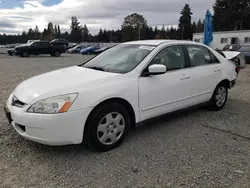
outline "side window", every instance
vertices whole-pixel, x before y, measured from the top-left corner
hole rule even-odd
[[[216,56],[211,52],[210,51],[211,60],[212,58],[212,63],[220,63],[220,62]]]
[[[186,46],[187,48],[192,67],[197,66],[205,65],[213,63],[212,62],[212,58],[211,60],[210,52],[207,48],[200,46]]]
[[[49,47],[49,43],[45,42],[42,42],[41,45],[42,48],[46,48]]]
[[[167,71],[176,70],[181,69],[185,67],[185,60],[183,51],[182,46],[171,46],[163,49],[153,58],[149,65],[158,64],[162,64],[166,66],[167,67]]]
[[[39,42],[35,42],[31,45],[35,47],[40,47],[40,43]]]

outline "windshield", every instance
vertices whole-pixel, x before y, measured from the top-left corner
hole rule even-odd
[[[32,41],[27,44],[26,45],[26,46],[30,46],[34,44],[35,42],[36,44],[36,41]]]
[[[121,44],[106,51],[92,59],[88,62],[83,65],[82,66],[86,68],[91,68],[108,72],[121,73],[125,73],[129,72],[135,68],[155,47],[155,46],[131,44]]]

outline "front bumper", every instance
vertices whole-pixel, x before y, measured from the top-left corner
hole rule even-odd
[[[11,56],[15,55],[16,54],[15,50],[11,49],[12,50],[8,50],[7,53]]]
[[[12,106],[8,99],[7,106],[7,113],[9,110],[11,124],[18,133],[25,138],[42,144],[49,145],[60,145],[77,144],[82,143],[84,127],[87,118],[92,109],[84,109],[73,111],[68,112],[60,114],[43,114],[27,113],[25,108],[21,108]]]

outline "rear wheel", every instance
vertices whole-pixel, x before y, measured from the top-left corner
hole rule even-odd
[[[127,135],[130,124],[130,118],[129,114],[124,106],[120,104],[116,103],[106,103],[97,108],[90,116],[86,125],[84,133],[84,140],[87,145],[91,148],[98,151],[106,151],[114,149],[122,143],[124,139]]]
[[[225,84],[221,84],[217,86],[215,90],[211,99],[210,100],[209,105],[208,105],[211,110],[218,111],[222,109],[225,105],[228,97],[228,89]]]

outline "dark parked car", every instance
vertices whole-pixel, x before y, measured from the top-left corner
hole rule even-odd
[[[15,48],[10,48],[12,49],[8,49],[7,52],[10,56],[13,56],[15,53]]]
[[[225,54],[220,50],[219,49],[215,49],[216,51],[224,57],[226,58]]]
[[[79,52],[83,55],[89,55],[94,53],[94,51],[98,49],[98,48],[94,46],[90,46],[88,47],[83,49]]]
[[[250,64],[250,46],[244,46],[240,48],[239,51],[240,52],[244,55],[246,63],[249,64]]]
[[[238,44],[234,44],[230,45],[228,44],[224,46],[223,51],[238,51],[241,47],[242,46]]]
[[[49,42],[54,45],[65,45],[67,48],[69,45],[69,44],[67,40],[65,39],[55,39]]]
[[[73,54],[80,53],[81,50],[87,47],[88,46],[80,44],[78,45],[77,45],[74,47],[67,50],[68,53]]]
[[[64,45],[54,45],[52,44],[48,41],[37,41],[35,42],[34,42],[27,44],[15,47],[13,54],[18,55],[19,55],[22,57],[29,57],[30,54],[34,55],[45,54],[50,54],[51,56],[55,56],[57,57],[61,55],[61,53],[67,52]]]
[[[97,55],[113,47],[104,47],[99,49],[98,49],[93,52],[93,54],[96,54]]]

